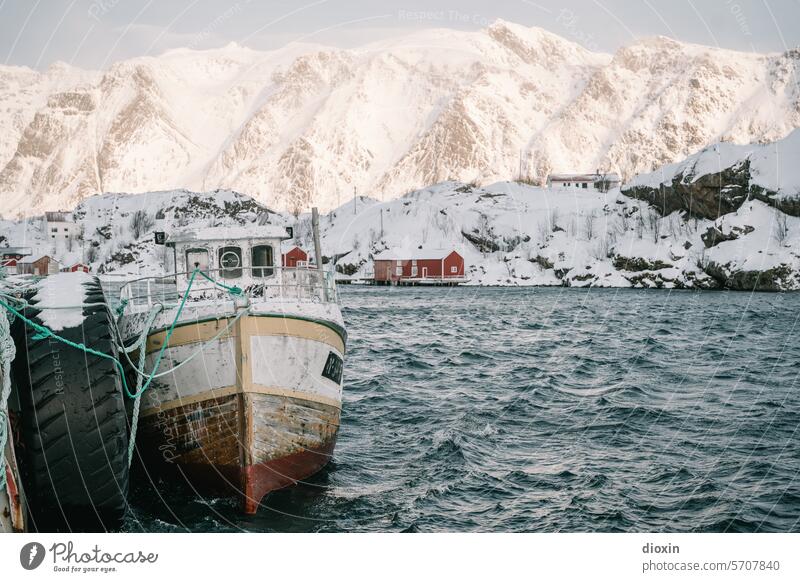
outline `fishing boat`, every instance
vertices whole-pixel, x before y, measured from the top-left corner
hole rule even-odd
[[[240,495],[244,512],[254,514],[266,493],[297,483],[319,471],[332,457],[340,421],[343,361],[347,338],[332,274],[315,265],[290,268],[281,266],[281,242],[291,237],[286,228],[270,225],[222,228],[218,227],[169,234],[162,249],[167,275],[134,279],[120,286],[119,333],[131,349],[128,358],[130,386],[138,374],[143,390],[139,404],[136,448],[146,470],[183,477],[200,493]],[[134,370],[142,357],[143,371]]]

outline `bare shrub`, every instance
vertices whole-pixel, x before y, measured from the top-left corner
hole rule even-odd
[[[555,232],[562,229],[558,226],[559,213],[557,208],[553,208],[548,215],[549,223],[551,232]]]
[[[626,212],[623,210],[619,216],[616,222],[616,229],[619,235],[624,235],[629,229],[629,218]]]
[[[155,223],[154,219],[144,210],[137,210],[132,216],[130,226],[131,231],[135,239],[137,239],[154,227]]]
[[[637,238],[642,239],[643,237],[645,222],[643,214],[640,212],[636,214],[635,225],[635,229]]]
[[[653,242],[658,244],[661,230],[661,222],[660,217],[657,212],[656,212],[651,209],[648,213],[648,230],[652,233],[653,237]]]
[[[594,248],[592,254],[593,257],[598,260],[604,260],[613,256],[612,247],[613,243],[612,238],[608,233],[606,235],[598,238],[597,244]]]
[[[85,256],[85,260],[89,263],[94,263],[97,259],[99,254],[98,247],[90,244],[86,247]]]
[[[788,216],[784,213],[780,211],[776,211],[774,227],[774,236],[779,245],[783,245],[788,236]]]
[[[577,217],[573,215],[570,219],[567,225],[567,232],[571,238],[575,238],[578,234]]]
[[[596,215],[593,210],[591,213],[587,213],[584,217],[584,228],[587,238],[590,242],[594,237]]]
[[[549,222],[545,219],[541,219],[537,226],[538,237],[539,241],[543,244],[547,242],[549,236],[550,230]]]

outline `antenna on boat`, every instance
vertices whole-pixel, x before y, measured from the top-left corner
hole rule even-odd
[[[318,270],[322,272],[323,270],[321,247],[319,231],[319,215],[317,207],[312,207],[312,228],[314,247],[315,257]],[[327,289],[323,279],[323,298],[327,303]],[[322,276],[324,277],[324,272]]]

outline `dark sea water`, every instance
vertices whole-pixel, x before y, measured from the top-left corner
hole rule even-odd
[[[241,516],[233,499],[204,499],[178,483],[136,483],[132,493],[134,510],[125,527],[129,531],[536,531],[540,532],[649,531],[800,531],[800,325],[800,295],[550,288],[519,289],[353,288],[339,289],[349,333],[342,422],[334,463],[308,483],[270,495],[256,517]]]

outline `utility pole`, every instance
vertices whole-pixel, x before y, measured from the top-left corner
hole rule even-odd
[[[355,216],[357,213],[357,191],[355,186],[354,185],[353,192],[354,214]]]
[[[380,235],[382,241],[383,239],[384,234],[383,225],[383,208],[381,208],[380,211]]]

